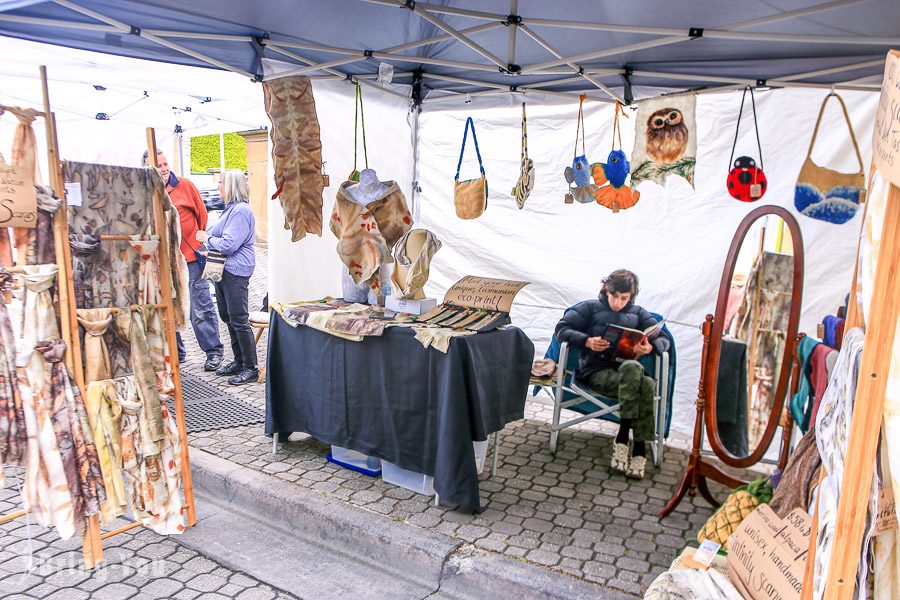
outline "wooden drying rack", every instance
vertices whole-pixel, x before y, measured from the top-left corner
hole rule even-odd
[[[44,110],[33,114],[44,118],[47,142],[47,152],[51,187],[62,203],[53,218],[53,230],[56,259],[59,302],[57,308],[60,319],[61,336],[68,349],[65,355],[66,364],[84,399],[86,386],[77,320],[70,248],[68,241],[68,223],[64,181],[59,153],[55,116],[50,109],[46,67],[40,66]],[[169,257],[169,245],[162,195],[154,188],[153,199],[153,228],[159,239],[157,254],[159,266],[162,303],[152,306],[163,310],[172,379],[174,387],[175,419],[181,444],[181,462],[184,502],[182,510],[186,515],[186,526],[194,526],[197,520],[193,489],[179,364],[176,351],[176,331],[172,289],[172,272]],[[103,560],[103,540],[142,525],[140,520],[110,531],[102,532],[97,514],[86,518],[83,540],[84,568],[91,569]],[[154,129],[146,128],[148,156],[153,168],[157,167],[157,149]],[[135,241],[128,235],[102,235],[100,242]],[[28,510],[20,510],[0,516],[0,524],[26,515]],[[0,105],[5,110],[19,115],[21,109]],[[12,271],[22,272],[18,267]]]

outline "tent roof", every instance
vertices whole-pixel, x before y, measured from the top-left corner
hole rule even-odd
[[[279,69],[320,77],[376,79],[380,62],[394,66],[394,83],[413,84],[415,73],[422,73],[422,95],[428,103],[465,94],[492,94],[534,90],[552,94],[586,94],[595,99],[625,98],[693,88],[732,88],[746,85],[847,87],[855,89],[879,89],[886,51],[900,45],[900,3],[893,0],[744,0],[740,2],[700,2],[685,0],[648,0],[625,2],[518,0],[487,2],[476,0],[435,0],[431,3],[396,0],[267,0],[261,3],[238,0],[159,0],[149,3],[133,0],[0,0],[0,35],[150,60],[227,69],[262,80],[277,59]]]

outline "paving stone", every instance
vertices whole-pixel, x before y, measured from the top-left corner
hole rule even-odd
[[[166,578],[159,578],[148,583],[141,588],[141,595],[145,595],[149,598],[158,598],[160,599],[172,597],[185,587],[183,584],[177,580]]]
[[[227,579],[222,577],[210,574],[200,574],[186,582],[186,586],[191,589],[206,593],[215,591],[221,588],[228,583]]]
[[[271,600],[277,596],[274,591],[266,589],[260,587],[246,590],[237,596],[236,595],[236,600]]]
[[[555,552],[549,551],[543,548],[531,551],[527,555],[528,560],[546,566],[554,566],[561,560],[561,556]]]
[[[102,587],[93,592],[92,596],[92,600],[126,600],[137,595],[139,590],[133,586],[121,583],[112,583]]]

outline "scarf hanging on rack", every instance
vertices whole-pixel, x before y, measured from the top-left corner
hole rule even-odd
[[[77,309],[77,320],[85,330],[83,355],[84,359],[85,381],[92,382],[111,378],[111,366],[109,352],[104,338],[113,319],[113,310],[109,308],[97,308],[93,309]]]
[[[138,253],[140,258],[140,264],[138,282],[138,301],[143,304],[157,304],[161,302],[161,291],[159,275],[159,265],[157,255],[157,251],[159,244],[158,236],[153,235],[147,240],[141,240],[139,235],[133,235],[134,241],[129,242]]]
[[[36,186],[37,204],[38,210],[36,228],[27,230],[29,236],[27,244],[26,263],[30,265],[55,263],[56,258],[53,233],[53,217],[61,205],[61,200],[55,196],[49,187]]]
[[[15,113],[19,122],[14,132],[14,136],[11,157],[11,164],[22,168],[25,173],[33,176],[33,182],[36,186],[42,181],[37,157],[37,148],[36,137],[32,125],[38,113],[32,109],[22,109]],[[34,228],[16,227],[14,233],[17,260],[18,264],[25,264],[29,242]]]
[[[165,437],[165,427],[162,417],[162,404],[157,384],[157,380],[141,307],[136,305],[128,309],[120,310],[116,317],[116,329],[119,335],[130,342],[130,362],[144,417],[147,424],[147,435],[145,439],[149,442],[157,442]]]
[[[23,465],[28,438],[25,426],[25,417],[21,398],[16,383],[15,348],[15,340],[6,305],[0,300],[0,484],[4,483],[2,465]],[[0,289],[4,289],[13,277],[4,270],[0,269]]]
[[[22,322],[16,353],[16,366],[26,368],[30,384],[39,395],[43,384],[43,361],[35,355],[35,345],[40,340],[59,338],[60,335],[50,290],[55,282],[57,271],[56,264],[25,266],[26,272],[20,276],[25,292],[23,304]]]
[[[96,450],[106,496],[106,500],[101,502],[100,509],[101,518],[105,524],[127,511],[127,497],[124,484],[120,435],[121,408],[118,398],[119,390],[125,391],[128,385],[124,379],[113,381],[109,380],[89,382],[86,392],[85,403],[86,413]]]
[[[149,426],[139,396],[133,388],[118,396],[122,410],[120,436],[123,462],[131,504],[135,518],[141,519],[145,525],[162,534],[177,534],[184,530],[181,512],[180,475],[181,447],[176,427],[164,404],[162,416],[166,429],[166,436],[158,441],[150,440]]]
[[[40,341],[36,347],[46,361],[43,404],[48,408],[62,459],[71,498],[75,523],[81,525],[85,517],[98,514],[102,502],[106,500],[106,496],[96,448],[90,436],[91,432],[82,398],[63,360],[66,349],[66,343],[60,339]]]

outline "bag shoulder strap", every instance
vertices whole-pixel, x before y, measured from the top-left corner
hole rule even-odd
[[[465,149],[468,131],[471,126],[473,140],[475,147],[481,173],[483,177],[485,173],[475,131],[474,120],[470,117],[468,117],[466,123],[464,134],[455,180],[458,180]]]
[[[526,105],[523,101],[522,106],[522,122],[521,126],[522,134],[521,162],[525,162],[528,158],[527,139]]]
[[[365,129],[363,106],[361,90],[361,85],[356,82],[355,114],[354,127],[354,166],[353,170],[357,172],[357,152],[359,125],[360,120],[361,122],[362,136],[364,156],[365,165],[368,169]]]
[[[621,131],[622,129],[620,122],[620,116],[623,118],[629,118],[627,114],[625,113],[623,105],[617,100],[615,104],[615,111],[613,127],[613,138],[611,150],[615,150],[615,146],[616,138],[618,138],[619,149],[622,149]]]
[[[749,85],[744,88],[736,129],[733,147],[729,164],[729,171],[733,163],[735,151],[739,133],[742,114],[747,92],[750,92],[753,117],[759,155],[759,168],[764,171],[763,162],[763,157],[761,147],[758,125],[753,88]]]
[[[573,157],[577,157],[577,149],[579,133],[581,134],[582,148],[582,154],[586,156],[585,143],[585,131],[583,115],[583,103],[587,96],[583,94],[579,98],[579,107],[577,121],[576,137]]]
[[[850,118],[844,102],[841,96],[831,91],[825,98],[822,103],[818,116],[811,141],[808,149],[807,158],[811,158],[811,154],[815,143],[824,112],[829,99],[832,97],[836,98],[840,105],[846,123],[848,127],[851,139],[859,164],[859,174],[864,174],[864,166]]]

